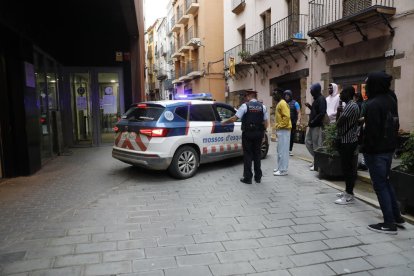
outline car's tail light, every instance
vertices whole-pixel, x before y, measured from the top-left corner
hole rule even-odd
[[[113,126],[113,130],[116,134],[119,130],[119,129],[116,125],[114,128]]]
[[[147,108],[147,105],[145,104],[138,104],[137,107],[140,108]]]
[[[154,128],[150,129],[140,129],[140,133],[147,136],[152,137],[166,137],[167,133],[168,133],[168,129],[164,128]]]

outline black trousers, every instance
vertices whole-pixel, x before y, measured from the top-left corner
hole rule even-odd
[[[296,124],[293,124],[292,122],[292,126],[290,138],[290,142],[289,151],[292,151],[293,148],[294,138],[295,133],[296,129]]]
[[[252,166],[252,161],[254,164],[254,176],[255,180],[260,180],[262,176],[261,163],[261,148],[262,140],[264,136],[264,131],[242,131],[242,142],[244,158],[244,168],[243,177],[247,180],[251,180],[253,176],[251,168]]]
[[[349,194],[353,195],[353,191],[357,176],[357,162],[354,162],[354,153],[357,147],[358,143],[354,142],[355,143],[341,143],[340,147],[339,148],[339,152],[341,159],[342,170],[344,175],[346,187],[346,192]]]

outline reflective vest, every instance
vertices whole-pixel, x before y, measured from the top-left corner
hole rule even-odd
[[[264,131],[264,126],[263,122],[264,112],[263,106],[260,102],[254,101],[250,101],[246,103],[247,109],[247,111],[244,115],[242,119],[242,131]]]

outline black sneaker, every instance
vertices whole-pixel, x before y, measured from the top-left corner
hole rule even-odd
[[[396,235],[397,233],[397,227],[394,225],[387,224],[383,223],[379,223],[377,224],[373,224],[368,226],[368,229],[373,231],[381,233],[390,234]]]
[[[240,181],[246,184],[252,184],[252,181],[250,180],[245,179],[247,178],[241,178]]]
[[[405,219],[401,216],[395,220],[395,225],[399,228],[405,229]]]
[[[255,179],[256,184],[257,183],[261,183],[261,179]]]

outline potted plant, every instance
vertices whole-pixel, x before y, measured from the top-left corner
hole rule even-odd
[[[331,178],[338,178],[343,177],[343,173],[342,168],[340,156],[338,150],[336,143],[337,135],[337,128],[335,123],[325,125],[323,132],[324,136],[323,146],[319,148],[314,151],[314,164],[315,170],[318,170],[320,178],[326,177]],[[358,154],[359,153],[355,152],[353,162],[358,163]]]
[[[245,50],[243,50],[239,52],[238,55],[242,60],[244,60],[249,57],[250,57],[250,52]]]
[[[401,161],[400,165],[395,167],[391,169],[390,176],[390,183],[392,183],[395,189],[397,200],[399,201],[402,213],[406,211],[406,207],[414,207],[414,131],[409,134],[407,139],[402,146]]]

